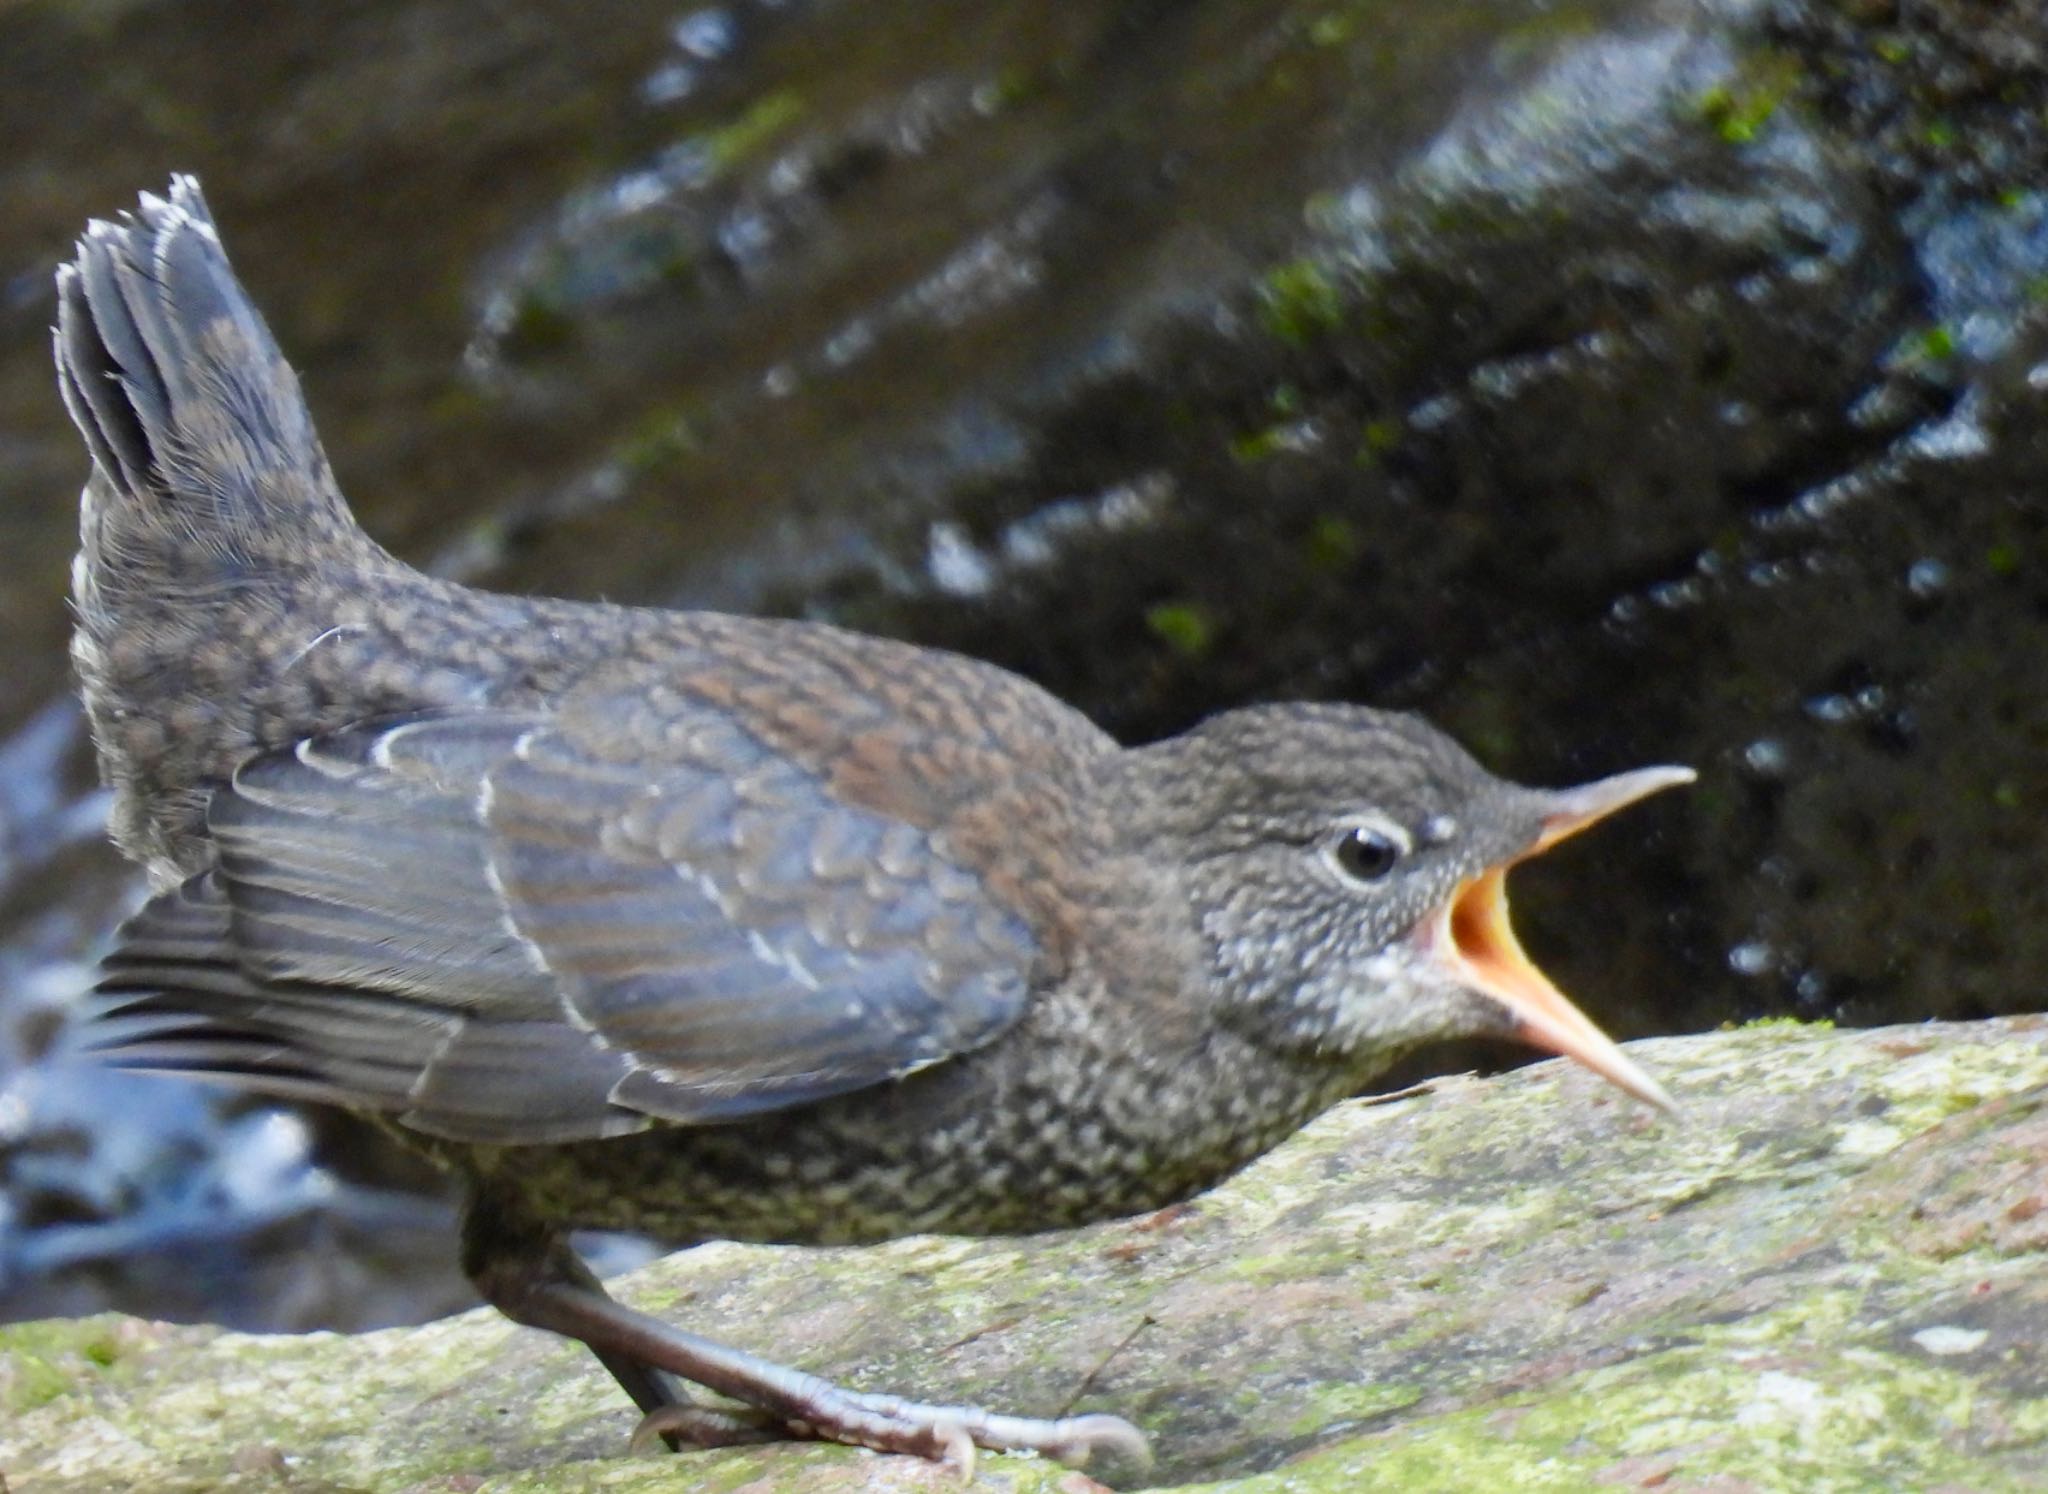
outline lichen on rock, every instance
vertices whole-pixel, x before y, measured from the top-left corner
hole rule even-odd
[[[1159,1460],[1133,1487],[1266,1491],[1600,1487],[2020,1490],[2048,1477],[2048,1370],[2033,1349],[2048,1333],[2041,1216],[2048,1213],[2048,1019],[1855,1031],[1777,1024],[1637,1045],[1685,1107],[1675,1122],[1632,1105],[1560,1063],[1340,1107],[1224,1187],[1165,1214],[1025,1240],[911,1239],[872,1249],[808,1250],[712,1245],[658,1262],[616,1284],[622,1296],[699,1331],[857,1384],[1043,1414],[1112,1407],[1149,1431]],[[107,1488],[534,1491],[673,1489],[788,1491],[957,1487],[956,1475],[912,1460],[795,1443],[643,1460],[624,1456],[634,1415],[583,1350],[478,1312],[424,1327],[349,1337],[264,1338],[111,1319],[0,1330],[1,1468],[18,1494],[97,1494]],[[1087,1478],[1031,1459],[986,1456],[974,1487],[1025,1494],[1081,1494]]]

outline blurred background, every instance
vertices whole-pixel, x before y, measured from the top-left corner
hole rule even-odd
[[[1703,778],[1517,876],[1524,938],[1570,993],[1622,1038],[1778,1015],[1866,1024],[2036,1011],[2048,985],[2048,17],[1994,0],[737,0],[727,2],[0,0],[0,1269],[0,1321],[107,1308],[278,1329],[394,1323],[463,1305],[444,1192],[398,1151],[347,1123],[86,1067],[70,1051],[70,1019],[102,940],[139,889],[111,851],[66,668],[65,582],[86,458],[53,390],[51,273],[89,216],[114,214],[178,169],[200,174],[237,264],[301,374],[339,476],[373,535],[418,565],[493,588],[818,617],[983,655],[1032,676],[1134,741],[1255,698],[1329,697],[1425,711],[1504,773],[1553,784],[1656,761],[1692,762]]]

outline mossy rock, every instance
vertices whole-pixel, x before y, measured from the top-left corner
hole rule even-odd
[[[804,1251],[713,1245],[659,1262],[617,1284],[625,1298],[704,1332],[857,1384],[1038,1414],[1113,1408],[1147,1428],[1159,1462],[1123,1486],[1247,1490],[1460,1489],[2014,1489],[2048,1485],[2048,1273],[2048,1019],[1847,1031],[1782,1023],[1634,1045],[1685,1106],[1677,1121],[1647,1112],[1560,1063],[1339,1108],[1221,1190],[1166,1214],[1020,1242],[915,1238],[877,1249]],[[845,1449],[792,1444],[644,1459],[625,1455],[633,1414],[583,1350],[477,1312],[425,1327],[348,1337],[262,1338],[108,1318],[0,1330],[0,1466],[15,1494],[234,1489],[413,1491],[922,1489],[960,1486],[957,1471]],[[1093,1480],[1028,1458],[981,1459],[974,1488],[1080,1494]]]

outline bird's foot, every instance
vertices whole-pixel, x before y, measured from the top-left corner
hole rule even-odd
[[[977,1449],[1034,1452],[1075,1467],[1110,1461],[1140,1470],[1151,1462],[1147,1441],[1132,1424],[1102,1413],[1041,1420],[1000,1414],[974,1407],[925,1404],[890,1395],[855,1391],[677,1328],[611,1300],[593,1276],[559,1240],[544,1240],[542,1249],[503,1250],[472,1267],[471,1274],[485,1297],[514,1320],[579,1339],[591,1348],[646,1414],[633,1437],[635,1449],[663,1442],[707,1446],[792,1438],[833,1441],[941,1461],[971,1473]],[[741,1404],[716,1410],[681,1399],[678,1380],[694,1383]],[[480,1231],[478,1221],[493,1222],[473,1200],[470,1225],[472,1238],[530,1244],[506,1226]]]
[[[703,1448],[793,1438],[832,1441],[930,1458],[971,1473],[977,1449],[993,1451],[1031,1451],[1077,1468],[1109,1462],[1136,1470],[1150,1464],[1150,1448],[1141,1431],[1119,1417],[1099,1413],[1045,1420],[1007,1415],[972,1407],[931,1405],[888,1395],[853,1391],[806,1376],[800,1403],[785,1410],[728,1412],[690,1404],[661,1407],[645,1416],[633,1436],[633,1449],[643,1451],[668,1438]]]

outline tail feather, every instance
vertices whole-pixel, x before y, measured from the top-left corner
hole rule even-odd
[[[133,402],[131,384],[116,356],[95,331],[85,307],[80,267],[66,264],[58,272],[59,322],[54,334],[60,390],[69,413],[83,435],[97,468],[125,489],[138,489],[148,482],[151,465],[146,427]]]
[[[263,552],[267,532],[287,535],[301,548],[325,538],[353,544],[359,535],[334,484],[296,378],[230,264],[196,180],[178,175],[164,198],[144,193],[135,212],[90,224],[72,263],[59,268],[55,348],[61,392],[105,482],[87,522],[87,565],[132,562],[150,569],[153,549],[186,549],[241,560]]]
[[[146,864],[158,886],[170,885],[211,861],[202,815],[210,788],[253,752],[330,725],[320,688],[299,679],[282,685],[307,644],[340,623],[333,600],[360,593],[371,578],[388,591],[419,582],[362,534],[334,482],[298,382],[231,266],[196,181],[178,175],[162,197],[144,193],[134,211],[91,223],[57,276],[58,312],[53,336],[59,389],[94,462],[80,501],[80,549],[70,572],[75,616],[72,653],[105,778],[117,790],[109,827],[122,850]],[[295,577],[322,578],[297,593]]]

